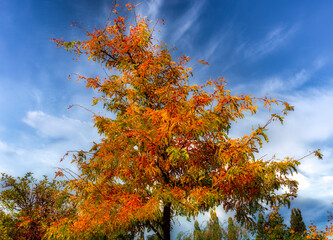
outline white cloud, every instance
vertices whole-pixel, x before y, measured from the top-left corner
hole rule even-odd
[[[299,191],[305,191],[311,187],[311,182],[310,184],[309,178],[305,177],[303,174],[299,173],[293,176],[293,180],[294,178],[297,182],[298,180],[299,186]]]
[[[11,153],[15,152],[13,148],[10,147],[7,143],[0,141],[0,152],[5,153]]]
[[[312,151],[320,149],[324,156],[324,160],[319,160],[314,156],[312,156],[302,159],[299,168],[299,174],[293,177],[299,181],[299,196],[306,198],[315,198],[327,202],[332,201],[333,191],[333,187],[332,183],[333,177],[333,145],[331,142],[333,138],[333,113],[332,109],[333,103],[333,87],[328,85],[324,87],[309,88],[300,90],[296,87],[301,85],[306,81],[310,81],[312,69],[305,71],[302,70],[289,79],[278,78],[278,86],[272,86],[278,94],[280,99],[286,100],[295,107],[295,111],[286,116],[283,126],[277,122],[270,125],[267,133],[269,138],[269,143],[265,144],[259,155],[260,156],[266,155],[266,160],[276,154],[277,158],[282,159],[288,156],[298,159],[309,154]],[[232,137],[238,137],[250,133],[252,124],[255,128],[259,124],[264,124],[269,117],[269,113],[260,111],[257,115],[239,121],[231,131]],[[293,91],[283,92],[279,84],[296,88]],[[263,89],[257,89],[259,93],[267,90],[266,84]],[[274,111],[274,107],[272,112],[279,111],[279,107]],[[274,97],[275,94],[269,94]]]
[[[80,139],[80,141],[84,140],[89,141],[89,137],[91,137],[93,129],[92,128],[92,124],[88,122],[83,122],[79,120],[66,117],[67,116],[58,117],[52,116],[45,113],[41,111],[29,111],[24,119],[23,117],[23,122],[36,129],[38,134],[43,137],[48,138],[60,138],[71,139],[76,138]],[[91,132],[88,135],[87,132]]]
[[[333,111],[330,110],[333,104],[333,89],[328,90],[320,89],[322,90],[310,90],[303,93],[303,94],[291,96],[289,98],[292,105],[295,105],[295,113],[290,116],[290,120],[288,120],[287,124],[292,126],[295,132],[297,132],[297,138],[304,141],[310,142],[321,141],[325,141],[332,137],[333,137],[333,125],[332,121],[333,117]]]
[[[295,156],[295,158],[299,158],[308,154],[309,152],[320,148],[324,155],[324,160],[318,160],[313,156],[301,160],[301,164],[299,168],[303,177],[299,177],[300,183],[300,193],[302,196],[311,197],[315,196],[322,199],[331,199],[333,190],[332,185],[328,180],[333,178],[333,168],[332,145],[327,145],[333,137],[333,111],[330,110],[333,103],[333,89],[323,89],[319,90],[311,90],[287,97],[291,104],[295,106],[295,111],[287,117],[283,126],[276,126],[272,127],[270,132],[271,140],[267,147],[266,152],[277,152],[285,156]]]
[[[68,167],[75,170],[76,166],[70,164],[70,157],[61,163],[60,160],[67,151],[72,150],[76,151],[83,150],[89,150],[93,141],[98,142],[100,138],[96,131],[93,127],[92,122],[86,122],[64,116],[59,117],[47,114],[41,111],[29,111],[22,121],[34,129],[36,133],[30,134],[25,131],[21,133],[23,137],[18,137],[15,143],[11,143],[0,141],[0,172],[5,172],[12,175],[19,176],[28,171],[35,173],[37,177],[45,174],[52,176],[57,167]]]

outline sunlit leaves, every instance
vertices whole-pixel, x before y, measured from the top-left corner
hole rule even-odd
[[[201,63],[205,65],[209,65],[209,63],[204,61],[205,60],[201,60],[196,62]]]
[[[316,150],[315,152],[314,150],[314,154],[318,159],[322,159],[323,158],[323,154],[319,151],[321,150]]]

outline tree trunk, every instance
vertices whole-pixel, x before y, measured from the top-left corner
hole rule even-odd
[[[170,240],[171,224],[171,203],[167,203],[164,207],[163,212],[163,240]]]

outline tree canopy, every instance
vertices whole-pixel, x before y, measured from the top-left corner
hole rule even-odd
[[[54,180],[50,181],[46,176],[41,180],[35,179],[30,172],[21,177],[15,178],[6,174],[2,174],[1,180],[0,203],[0,239],[30,239],[35,240],[42,239],[50,225],[59,218],[73,214],[75,212],[75,208],[67,203],[68,194],[62,189],[66,182]]]
[[[105,113],[93,115],[94,124],[102,138],[101,142],[95,143],[89,151],[80,151],[73,157],[73,163],[78,166],[79,174],[69,182],[69,190],[73,193],[72,200],[77,206],[77,215],[73,218],[62,218],[53,227],[49,236],[65,238],[70,233],[73,238],[88,238],[94,236],[104,236],[114,238],[125,232],[135,234],[151,229],[159,239],[169,240],[174,216],[194,217],[213,207],[222,205],[225,211],[234,211],[236,221],[250,225],[255,225],[254,217],[257,212],[273,205],[289,204],[290,199],[296,196],[297,182],[289,177],[296,171],[300,161],[290,158],[280,160],[256,158],[257,154],[262,146],[263,141],[269,141],[266,134],[267,126],[276,120],[282,121],[287,112],[294,109],[286,102],[282,102],[266,97],[254,97],[250,95],[234,95],[228,90],[224,79],[209,80],[201,85],[192,85],[190,79],[194,79],[193,69],[187,65],[192,61],[187,55],[174,59],[167,45],[154,36],[155,25],[145,17],[135,16],[134,24],[130,24],[128,18],[123,16],[121,7],[117,4],[113,12],[115,16],[114,21],[107,21],[105,27],[87,31],[86,39],[73,41],[54,40],[57,44],[79,56],[86,56],[90,60],[100,64],[105,69],[107,76],[81,76],[77,78],[86,82],[86,86],[95,90],[98,94],[93,100],[93,105],[100,103],[104,105]],[[266,124],[250,129],[248,134],[238,138],[230,138],[229,131],[236,121],[257,112],[259,106],[265,106],[270,112],[272,105],[283,105],[277,113],[272,113]],[[128,3],[125,8],[130,11],[135,7]],[[204,60],[198,60],[197,64],[209,65]]]

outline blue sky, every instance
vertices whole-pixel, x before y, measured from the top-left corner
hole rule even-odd
[[[302,160],[299,174],[295,177],[300,183],[299,196],[293,204],[301,209],[307,224],[312,220],[324,223],[327,210],[332,209],[333,195],[333,158],[332,154],[333,122],[333,29],[333,1],[282,1],[181,0],[142,0],[137,12],[154,20],[162,17],[165,21],[165,26],[161,26],[158,37],[164,40],[172,47],[177,47],[174,56],[187,54],[195,61],[203,59],[209,62],[210,66],[197,66],[192,83],[201,83],[210,78],[223,77],[227,79],[229,88],[236,94],[247,93],[257,96],[267,95],[286,101],[295,106],[295,111],[289,115],[283,126],[277,124],[270,127],[270,143],[265,145],[262,154],[275,155],[281,158],[288,156],[302,157],[311,151],[320,148],[324,154],[324,160],[320,161],[312,157]],[[57,49],[50,38],[63,38],[67,40],[75,40],[84,37],[83,31],[69,26],[74,21],[78,22],[87,29],[103,25],[108,15],[113,1],[65,0],[50,1],[46,0],[12,0],[3,2],[0,11],[0,149],[0,171],[16,176],[22,175],[29,170],[37,175],[52,175],[56,167],[61,166],[75,168],[69,164],[70,159],[59,164],[60,159],[67,150],[89,149],[92,141],[97,141],[99,137],[92,125],[90,113],[78,108],[66,109],[70,104],[78,104],[90,107],[93,92],[74,80],[68,81],[68,75],[72,73],[87,75],[97,74],[101,72],[98,66],[83,59],[73,62],[73,56],[61,49]],[[260,113],[256,116],[239,122],[231,133],[236,136],[249,132],[251,125],[265,122],[268,113]]]

